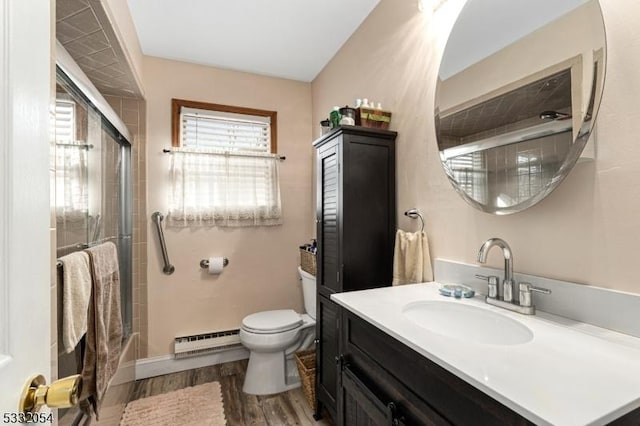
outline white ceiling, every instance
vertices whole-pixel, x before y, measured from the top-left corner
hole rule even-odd
[[[358,27],[380,0],[168,0],[128,0],[129,5],[143,53],[147,55],[179,60],[230,69],[303,81],[311,82]]]

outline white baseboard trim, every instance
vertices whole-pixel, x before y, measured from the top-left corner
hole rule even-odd
[[[136,380],[193,369],[213,365],[245,359],[249,358],[249,351],[245,348],[236,348],[211,354],[179,359],[175,359],[173,354],[136,360],[136,372],[135,376]]]

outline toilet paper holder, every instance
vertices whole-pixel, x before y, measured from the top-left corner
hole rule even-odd
[[[208,269],[209,267],[209,261],[208,259],[204,259],[200,261],[200,267],[203,269]],[[223,267],[226,267],[229,263],[229,262],[228,258],[224,257],[223,260]]]

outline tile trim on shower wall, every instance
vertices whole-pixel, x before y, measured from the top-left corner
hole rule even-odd
[[[146,186],[146,100],[117,96],[105,95],[106,100],[123,121],[133,136],[131,142],[132,146],[131,157],[133,219],[132,230],[133,239],[132,252],[132,311],[133,333],[139,333],[140,337],[139,344],[137,348],[136,359],[145,358],[148,350],[147,303],[146,285],[147,281],[147,243]]]

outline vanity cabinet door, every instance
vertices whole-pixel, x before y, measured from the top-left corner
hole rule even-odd
[[[350,368],[347,366],[343,368],[341,376],[341,389],[339,413],[337,421],[338,426],[365,426],[392,425],[394,420],[392,411],[389,406],[385,406],[383,402],[364,384]]]
[[[318,342],[316,357],[316,361],[317,367],[316,372],[318,408],[316,414],[320,416],[323,405],[335,420],[336,410],[336,403],[338,391],[338,368],[337,370],[339,333],[340,324],[338,315],[340,310],[337,305],[319,294],[317,300],[317,320],[316,318]]]

